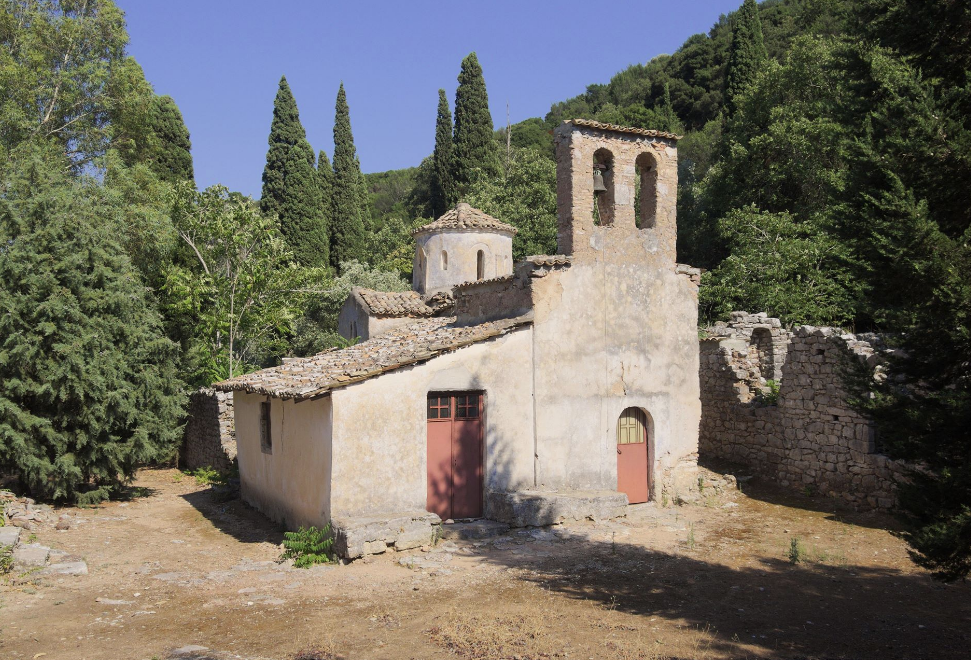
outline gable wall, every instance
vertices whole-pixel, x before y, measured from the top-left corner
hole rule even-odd
[[[515,490],[533,485],[532,330],[528,325],[503,336],[466,347],[412,367],[397,370],[332,392],[334,430],[331,510],[336,517],[395,513],[425,508],[427,468],[427,393],[434,391],[485,391],[485,490]]]

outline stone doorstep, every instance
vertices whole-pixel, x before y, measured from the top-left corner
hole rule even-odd
[[[335,537],[334,550],[340,556],[347,559],[353,559],[369,554],[378,554],[392,549],[400,551],[419,547],[431,543],[435,536],[435,531],[442,522],[438,515],[422,510],[378,515],[334,518],[331,522]]]
[[[628,502],[626,494],[607,490],[586,490],[540,491],[525,490],[512,492],[491,492],[486,494],[486,514],[489,519],[506,523],[513,527],[544,527],[567,521],[578,521],[587,519],[598,521],[626,516]]]
[[[20,565],[30,567],[41,567],[45,566],[51,551],[49,547],[33,543],[31,544],[22,544],[14,547],[13,554],[14,562]]]
[[[447,540],[475,540],[491,538],[506,534],[510,528],[510,524],[484,519],[462,522],[442,524],[440,538]]]

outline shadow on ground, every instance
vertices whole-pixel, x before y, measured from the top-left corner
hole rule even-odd
[[[546,591],[640,616],[647,622],[656,617],[709,636],[711,653],[733,657],[810,658],[967,658],[971,632],[971,590],[968,585],[944,586],[919,573],[909,574],[894,570],[850,565],[839,567],[816,564],[796,564],[769,558],[756,559],[738,568],[703,560],[701,552],[666,553],[636,544],[581,538],[554,545],[553,557],[542,560],[505,553],[488,553],[485,561],[525,569],[520,579],[536,584]]]
[[[283,528],[271,521],[262,514],[245,503],[238,497],[238,492],[223,486],[216,486],[185,494],[181,496],[219,530],[241,542],[248,543],[267,543],[278,545],[283,541]]]
[[[732,474],[739,480],[739,488],[749,498],[784,507],[795,508],[826,514],[827,519],[834,520],[872,529],[885,529],[893,532],[901,529],[900,522],[889,513],[877,511],[857,511],[840,500],[822,495],[809,495],[785,488],[761,476],[750,467],[735,463],[708,459],[699,461],[699,465],[718,474]]]

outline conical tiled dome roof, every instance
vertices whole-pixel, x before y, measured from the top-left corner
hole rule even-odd
[[[412,234],[417,234],[442,230],[475,231],[489,231],[505,233],[512,235],[517,234],[517,229],[496,219],[466,203],[459,203],[453,208],[448,211],[436,220],[413,231]]]

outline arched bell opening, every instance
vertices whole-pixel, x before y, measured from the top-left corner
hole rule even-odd
[[[635,170],[636,174],[635,183],[636,187],[635,194],[635,216],[637,227],[641,229],[647,229],[654,228],[656,224],[657,206],[658,163],[654,155],[648,152],[644,152],[639,155],[635,161]]]
[[[607,148],[599,148],[593,155],[592,173],[594,200],[592,212],[594,224],[598,226],[607,226],[613,224],[615,203],[614,177],[614,156]]]

